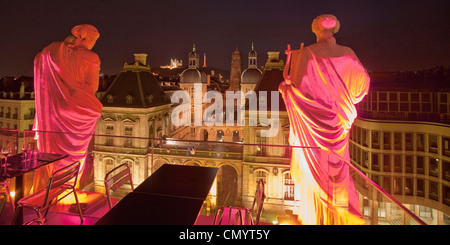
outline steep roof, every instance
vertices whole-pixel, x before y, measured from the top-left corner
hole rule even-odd
[[[259,99],[260,94],[260,91],[267,91],[267,110],[271,110],[271,106],[273,102],[271,96],[271,91],[276,91],[278,92],[278,87],[280,83],[284,81],[283,72],[283,70],[279,69],[272,69],[268,70],[264,70],[264,71],[261,78],[257,84],[254,91],[255,91]],[[281,93],[278,93],[279,94],[278,99],[279,107],[279,111],[286,111],[286,107],[283,99]],[[258,111],[259,109],[259,105],[258,106]],[[258,101],[259,104],[259,100]]]
[[[138,65],[140,64],[135,64],[132,70],[127,64],[122,71],[112,83],[109,88],[105,91],[104,95],[100,100],[105,107],[118,107],[141,108],[149,108],[166,104],[170,104],[170,99],[165,94],[160,84],[151,72],[149,67]]]

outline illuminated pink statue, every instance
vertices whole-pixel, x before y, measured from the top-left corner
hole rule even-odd
[[[349,167],[342,160],[350,161],[348,145],[349,141],[349,133],[353,122],[357,115],[355,104],[359,103],[368,92],[370,80],[368,74],[351,48],[336,44],[333,34],[337,32],[340,26],[339,22],[334,15],[320,15],[312,22],[312,29],[317,38],[317,43],[297,50],[287,50],[288,59],[284,72],[285,81],[280,84],[279,88],[285,102],[290,121],[290,144],[294,146],[306,146],[319,147],[318,149],[304,148],[294,148],[292,152],[291,165],[291,175],[298,188],[297,197],[300,201],[299,212],[299,220],[304,224],[364,224],[360,211],[358,198],[353,181],[349,173]],[[330,149],[338,154],[333,154]]]
[[[74,27],[71,31],[72,35],[68,36],[63,42],[53,42],[36,55],[34,63],[34,78],[36,113],[34,129],[39,131],[56,132],[54,133],[37,133],[39,151],[68,154],[70,156],[57,164],[54,168],[59,168],[66,164],[79,160],[81,161],[81,174],[83,169],[89,143],[95,130],[97,119],[101,116],[102,105],[95,95],[98,88],[100,65],[100,60],[97,54],[91,51],[100,35],[93,25],[82,24]],[[48,175],[54,170],[50,167],[35,174],[34,189],[46,183]]]

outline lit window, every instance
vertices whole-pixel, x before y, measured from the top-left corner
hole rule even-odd
[[[113,135],[114,133],[114,126],[112,125],[107,125],[106,128],[106,134],[109,135]],[[106,139],[105,144],[110,146],[113,145],[113,137],[109,136],[106,136]]]
[[[439,151],[437,150],[438,146],[437,145],[438,137],[439,136],[430,134],[429,137],[429,152],[433,153],[437,153]]]
[[[294,192],[294,182],[291,177],[291,174],[288,172],[283,175],[284,179],[284,199],[287,200],[294,200],[295,197]]]
[[[424,151],[424,134],[417,134],[416,137],[417,137],[416,140],[416,150],[419,151]]]
[[[125,139],[124,147],[132,147],[132,145],[133,141],[131,137],[133,136],[133,127],[131,126],[125,126],[125,130],[124,135],[127,136],[129,136],[125,138]]]
[[[255,189],[256,191],[256,187],[259,181],[262,180],[263,180],[265,184],[265,189],[264,191],[266,194],[267,197],[267,172],[263,170],[258,170],[256,171],[255,172],[256,180]]]

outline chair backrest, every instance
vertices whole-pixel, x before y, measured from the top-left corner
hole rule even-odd
[[[47,188],[44,200],[43,206],[47,206],[51,204],[53,197],[49,198],[50,194],[55,190],[63,186],[67,189],[73,189],[74,191],[77,182],[80,165],[80,161],[75,162],[54,172],[49,179]]]
[[[243,225],[244,223],[245,210],[238,207],[229,206],[227,207],[223,207],[219,209],[218,210],[214,218],[213,225]]]
[[[0,191],[0,217],[3,211],[4,207],[6,204],[8,198],[8,194],[6,192]]]
[[[134,190],[134,188],[132,178],[131,171],[128,165],[129,164],[124,163],[116,167],[107,173],[104,180],[106,194],[107,196],[107,200],[110,208],[112,208],[111,196],[111,193],[117,190],[123,185],[129,182],[131,186],[131,189]]]
[[[13,212],[15,208],[14,206],[14,202],[10,194],[10,190],[8,184],[5,182],[7,181],[0,180],[0,217],[2,213],[4,208],[5,207],[9,197],[11,204]]]
[[[257,185],[253,202],[252,206],[250,210],[252,212],[256,212],[255,217],[255,224],[258,225],[263,206],[264,201],[266,196],[265,193],[265,184],[263,180],[261,179],[260,179],[257,184]]]

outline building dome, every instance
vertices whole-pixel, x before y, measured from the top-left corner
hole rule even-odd
[[[198,59],[199,57],[199,56],[196,52],[195,50],[194,50],[190,52],[188,58],[189,59]]]
[[[257,84],[257,83],[260,79],[262,75],[262,71],[257,68],[248,68],[242,73],[241,80],[241,84]]]
[[[207,78],[206,74],[202,71],[196,68],[190,68],[183,71],[180,76],[180,83],[207,83]]]

